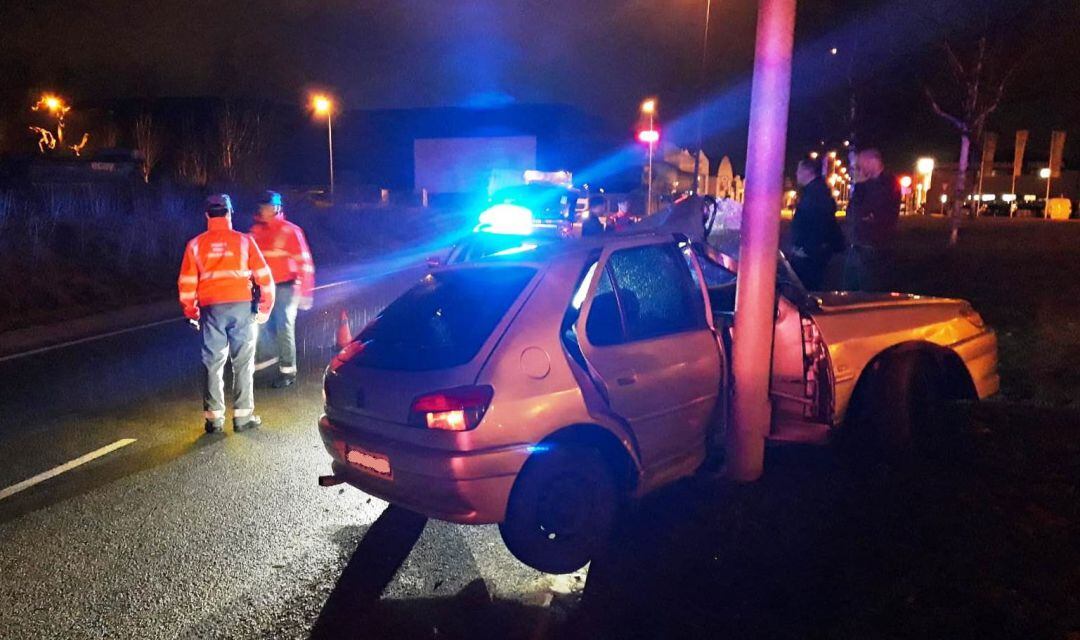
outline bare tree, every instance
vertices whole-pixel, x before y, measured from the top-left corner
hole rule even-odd
[[[177,177],[186,183],[202,187],[209,183],[209,166],[205,135],[195,127],[193,122],[188,120],[183,123],[180,149],[176,169]]]
[[[142,162],[141,170],[144,178],[144,182],[148,183],[152,171],[160,161],[164,147],[164,137],[160,129],[155,123],[150,113],[144,113],[137,118],[135,125],[135,136],[136,148],[141,156]]]
[[[981,144],[988,119],[1002,102],[1008,84],[1020,64],[1020,56],[1008,54],[1003,45],[1004,38],[991,39],[989,28],[984,28],[959,44],[947,40],[941,45],[948,73],[943,75],[946,79],[934,87],[925,84],[924,91],[933,111],[952,126],[960,135],[960,148],[957,176],[955,180],[951,216],[949,246],[956,246],[962,215],[962,206],[968,194],[967,175],[969,168],[972,143]]]
[[[218,133],[218,164],[226,180],[230,182],[241,180],[256,180],[260,178],[262,164],[260,156],[265,146],[264,120],[260,111],[253,109],[239,109],[232,105],[226,105],[219,114],[217,125]]]

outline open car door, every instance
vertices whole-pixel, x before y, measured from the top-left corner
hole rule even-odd
[[[711,321],[701,274],[689,246],[654,240],[645,244],[604,249],[595,268],[575,331],[591,375],[606,396],[612,411],[623,418],[635,433],[645,471],[654,477],[683,471],[683,464],[696,464],[704,457],[707,433],[720,390],[725,364]]]

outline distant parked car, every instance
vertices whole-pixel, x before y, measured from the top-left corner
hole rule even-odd
[[[561,573],[581,568],[605,542],[621,502],[695,473],[707,456],[707,443],[724,429],[731,386],[729,361],[737,259],[671,234],[641,233],[552,242],[435,269],[378,315],[333,361],[324,376],[325,412],[319,427],[334,473],[319,480],[324,484],[346,482],[366,492],[434,518],[467,524],[498,523],[507,548],[524,563],[543,571]],[[840,433],[859,455],[871,459],[909,452],[934,452],[957,425],[944,417],[948,401],[985,398],[998,390],[996,336],[967,302],[905,294],[807,293],[781,256],[772,363],[762,363],[772,374],[773,425],[767,437],[774,443],[824,443]]]
[[[1001,217],[1009,217],[1013,211],[1012,203],[1006,202],[999,202],[995,201],[984,204],[980,209],[980,216]]]

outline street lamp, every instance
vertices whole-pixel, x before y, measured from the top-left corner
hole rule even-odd
[[[711,11],[711,0],[706,0],[702,47],[702,53],[699,82],[699,89],[703,102],[705,98],[706,75],[708,56],[708,42]],[[704,103],[698,107],[697,128],[697,147],[694,159],[694,175],[692,183],[692,190],[694,195],[698,195],[699,187],[700,161],[703,150],[703,135]],[[708,166],[705,171],[708,172]]]
[[[57,127],[54,144],[49,144],[50,148],[54,148],[58,145],[62,147],[63,139],[63,132],[65,125],[64,118],[71,108],[61,97],[54,94],[47,93],[42,95],[38,101],[32,108],[33,111],[47,111],[50,115],[56,119]]]
[[[1049,202],[1051,191],[1051,187],[1052,171],[1050,167],[1040,169],[1039,173],[1039,177],[1046,180],[1046,194],[1044,204],[1044,218],[1049,220]]]
[[[654,148],[659,139],[659,132],[656,130],[654,121],[657,107],[656,99],[650,98],[642,102],[641,107],[641,111],[643,115],[647,116],[648,122],[648,128],[638,133],[638,139],[642,142],[648,144],[647,198],[646,209],[646,215],[652,214],[653,190],[653,172]]]
[[[317,94],[312,97],[311,106],[317,116],[326,116],[328,137],[329,169],[329,188],[331,196],[333,196],[335,183],[334,176],[333,153],[332,128],[332,117],[334,108],[334,104],[331,98],[322,94]]]
[[[931,186],[931,179],[935,166],[935,160],[930,157],[922,157],[917,160],[916,165],[916,171],[922,178],[922,194],[920,200],[917,204],[921,206],[925,205]]]

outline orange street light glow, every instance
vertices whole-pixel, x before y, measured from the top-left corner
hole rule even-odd
[[[42,95],[38,102],[32,108],[33,111],[47,110],[51,114],[62,118],[70,109],[60,97],[53,94],[46,93]]]
[[[312,107],[317,115],[329,115],[333,109],[333,101],[328,97],[322,94],[313,96],[312,101]]]
[[[655,99],[647,99],[642,103],[641,108],[642,113],[647,115],[655,113],[656,109],[656,103]]]

